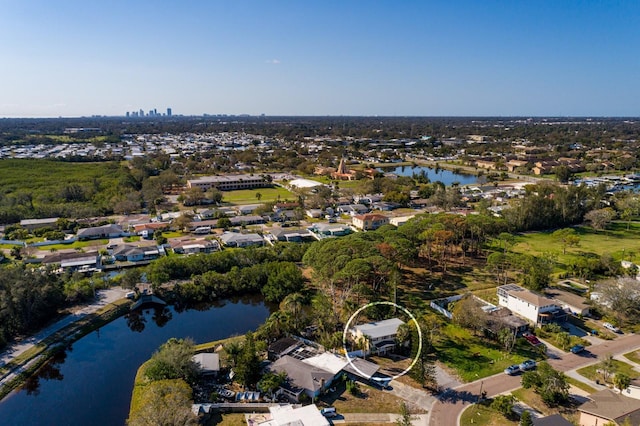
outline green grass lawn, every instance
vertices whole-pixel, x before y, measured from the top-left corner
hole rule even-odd
[[[566,376],[566,380],[569,384],[574,386],[591,394],[597,392],[597,389],[596,389],[589,385],[581,381],[580,381],[568,376]]]
[[[577,425],[578,417],[576,409],[569,405],[566,406],[550,407],[545,404],[540,396],[532,389],[527,389],[521,388],[511,392],[511,393],[515,398],[547,416],[555,414],[560,414],[568,420]]]
[[[640,377],[640,373],[635,370],[631,365],[618,360],[613,359],[614,367],[614,372],[621,373],[625,374],[632,379]],[[602,381],[602,376],[595,371],[599,369],[598,363],[590,366],[579,369],[577,372],[583,376],[593,381],[600,380]],[[608,379],[611,381],[611,378]]]
[[[640,351],[634,351],[624,354],[624,357],[635,363],[640,364]]]
[[[473,404],[464,410],[460,418],[460,425],[496,426],[507,426],[518,425],[518,421],[509,420],[497,411],[484,404]]]
[[[90,247],[98,246],[102,246],[108,244],[109,240],[105,239],[103,240],[77,241],[70,244],[59,244],[43,246],[39,246],[37,250],[47,251],[51,251],[51,249],[57,250],[66,249],[72,249]]]
[[[183,232],[179,231],[165,231],[161,234],[166,238],[175,238],[180,237],[185,235]]]
[[[557,270],[567,270],[569,265],[576,259],[584,255],[595,255],[600,256],[606,253],[612,255],[615,260],[622,260],[623,254],[628,261],[640,256],[640,222],[632,222],[628,231],[626,222],[617,221],[610,224],[606,231],[597,231],[592,228],[583,226],[575,227],[576,232],[580,239],[579,247],[568,247],[564,255],[562,244],[554,239],[550,231],[528,233],[516,236],[516,243],[512,251],[536,255],[551,252],[557,254]]]
[[[541,360],[543,356],[523,339],[519,339],[512,353],[505,353],[497,343],[473,335],[467,330],[452,324],[448,324],[442,328],[442,336],[436,344],[437,355],[438,359],[456,372],[463,381],[468,382],[493,375],[501,372],[510,365],[520,363],[527,359]]]
[[[229,191],[223,191],[223,202],[234,204],[252,204],[277,201],[279,196],[279,201],[286,201],[284,200],[294,201],[297,197],[287,189],[277,186],[270,188],[262,188],[241,190]],[[259,200],[256,195],[259,193],[261,196]]]

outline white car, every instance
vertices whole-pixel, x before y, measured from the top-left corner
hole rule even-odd
[[[617,327],[610,323],[606,322],[604,324],[603,322],[603,327],[615,333],[620,333],[621,330]]]

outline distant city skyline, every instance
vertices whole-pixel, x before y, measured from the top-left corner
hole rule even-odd
[[[336,0],[319,2],[236,0],[177,2],[89,2],[70,0],[60,3],[37,0],[1,0],[0,37],[7,41],[0,50],[3,65],[0,69],[0,117],[124,116],[145,106],[169,105],[180,115],[226,114],[236,115],[465,116],[640,116],[640,58],[633,49],[640,44],[640,2],[628,0],[601,2],[577,0],[504,1],[490,0],[344,2]]]

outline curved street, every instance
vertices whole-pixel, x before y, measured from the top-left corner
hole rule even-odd
[[[498,374],[493,376],[459,386],[446,392],[435,401],[430,410],[429,421],[429,426],[442,426],[457,425],[460,414],[470,404],[474,403],[478,400],[481,390],[486,391],[488,398],[520,387],[521,376],[508,376],[504,374]],[[554,350],[550,350],[551,355],[548,361],[555,369],[565,372],[597,362],[599,357],[606,354],[619,355],[640,348],[640,335],[630,334],[611,341],[605,341],[597,345],[589,346],[583,355],[563,353],[560,357]]]

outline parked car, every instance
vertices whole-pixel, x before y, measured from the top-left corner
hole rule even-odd
[[[508,367],[504,370],[504,373],[508,375],[514,375],[520,372],[520,366],[517,364],[515,364]]]
[[[619,328],[610,323],[606,322],[604,324],[603,322],[603,327],[615,333],[620,333],[621,331]]]
[[[337,416],[337,412],[335,407],[328,407],[320,410],[320,412],[323,416],[332,418]]]
[[[576,354],[577,354],[585,350],[585,348],[583,345],[579,345],[579,344],[570,348],[570,352]]]
[[[530,359],[525,361],[519,365],[520,370],[525,371],[530,370],[536,368],[537,364],[535,360],[532,360]]]
[[[538,346],[542,344],[538,338],[536,336],[529,332],[525,332],[524,334],[523,332],[523,336],[531,345],[535,346]]]

